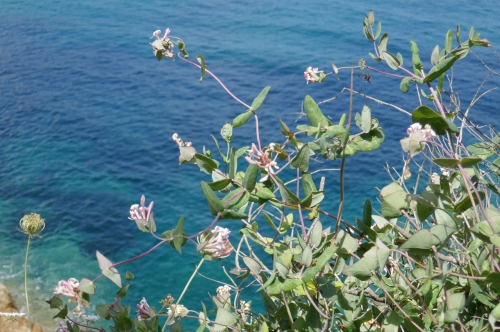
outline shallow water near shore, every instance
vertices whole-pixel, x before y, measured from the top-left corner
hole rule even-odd
[[[4,1],[0,2],[0,214],[0,278],[14,294],[20,309],[24,312],[23,271],[26,237],[17,231],[19,219],[26,213],[38,212],[47,220],[42,238],[34,239],[29,262],[29,287],[35,315],[47,328],[54,325],[46,303],[58,281],[72,277],[94,279],[99,273],[94,251],[99,251],[115,262],[139,255],[156,244],[157,240],[138,231],[134,222],[127,219],[130,205],[138,203],[141,195],[155,202],[155,218],[160,231],[173,228],[182,214],[186,218],[186,233],[193,234],[212,222],[198,182],[211,180],[194,165],[178,165],[178,150],[171,137],[174,132],[200,150],[204,143],[209,150],[216,151],[209,134],[219,137],[220,126],[246,110],[225,93],[215,81],[208,77],[200,84],[199,71],[178,60],[157,62],[152,53],[149,39],[153,31],[169,27],[174,35],[183,38],[192,57],[203,53],[211,70],[241,99],[248,103],[267,85],[273,86],[259,114],[263,144],[282,141],[278,117],[293,128],[300,112],[302,99],[308,94],[318,101],[333,97],[349,84],[349,72],[341,72],[339,82],[330,75],[324,84],[305,84],[302,73],[309,65],[328,71],[332,60],[338,67],[350,65],[374,49],[361,32],[363,15],[372,8],[389,36],[389,51],[401,54],[410,62],[409,39],[418,42],[423,62],[430,68],[429,57],[436,43],[443,45],[446,31],[462,24],[464,39],[471,25],[495,46],[500,44],[500,8],[493,3],[481,7],[479,1],[462,6],[450,1],[424,4],[415,0],[396,5],[375,5],[371,2],[280,1],[256,2],[199,1],[167,2],[154,0],[146,3],[123,1]],[[370,198],[376,210],[377,189],[392,181],[383,168],[387,164],[401,169],[400,140],[411,122],[408,117],[386,106],[355,97],[354,110],[359,112],[367,102],[386,133],[386,140],[377,152],[357,155],[347,160],[345,219],[351,221],[360,216],[365,199]],[[129,270],[136,275],[125,304],[134,307],[144,295],[150,304],[159,308],[158,302],[168,294],[178,297],[199,259],[188,244],[181,256],[166,244],[143,259],[118,268],[122,275]],[[355,77],[356,90],[410,111],[419,104],[415,93],[402,94],[399,90],[399,80],[372,74],[371,84]],[[472,55],[456,65],[454,84],[465,107],[488,72],[479,61]],[[494,124],[499,130],[498,104],[499,91],[492,91],[471,110],[471,117],[476,125]],[[200,300],[208,303],[218,284],[197,276],[186,296],[183,305],[194,310],[201,309]],[[338,201],[338,173],[327,173],[325,209],[336,212]],[[117,288],[109,280],[99,279],[92,305],[111,303]],[[335,123],[348,110],[348,95],[321,107]],[[255,142],[253,122],[234,130],[234,143],[241,147]],[[226,280],[218,262],[206,262],[200,272],[211,279]],[[498,62],[488,49],[477,49],[477,53],[496,69]],[[224,221],[219,224],[237,233],[241,223],[236,221]],[[339,168],[339,162],[313,164],[313,168]],[[498,78],[494,77],[484,85],[483,91],[499,84]],[[373,63],[373,67],[392,72],[386,65]],[[246,299],[259,299],[249,289]],[[196,322],[186,324],[192,328]]]

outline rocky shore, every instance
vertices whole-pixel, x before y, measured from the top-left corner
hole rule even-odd
[[[30,332],[28,321],[26,317],[22,317],[16,316],[12,317],[0,316],[0,332]],[[7,289],[4,284],[0,283],[0,313],[19,313],[18,309],[14,302],[10,293]],[[48,332],[42,328],[40,324],[34,322],[32,329],[33,332]]]

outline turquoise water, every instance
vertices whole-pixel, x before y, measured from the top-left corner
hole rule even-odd
[[[47,224],[43,237],[34,241],[29,264],[30,292],[39,312],[58,280],[72,277],[93,279],[99,272],[95,257],[96,249],[115,262],[138,255],[156,244],[156,240],[138,231],[134,222],[127,219],[129,206],[138,202],[142,193],[155,202],[155,216],[160,230],[172,229],[181,215],[186,216],[186,230],[190,235],[212,222],[198,182],[209,179],[192,165],[178,166],[178,148],[170,138],[175,131],[185,140],[214,150],[209,134],[217,136],[222,125],[244,110],[211,79],[198,83],[199,71],[178,61],[155,61],[148,43],[153,31],[169,27],[174,35],[184,38],[190,55],[203,54],[209,66],[239,98],[249,103],[267,85],[273,86],[259,114],[264,143],[281,140],[278,117],[293,127],[303,98],[308,93],[318,101],[334,96],[350,82],[346,71],[338,82],[330,77],[324,85],[305,84],[302,72],[310,65],[327,71],[331,60],[338,66],[346,66],[366,55],[372,48],[360,29],[364,13],[373,8],[389,37],[389,51],[402,53],[409,63],[409,39],[419,43],[422,59],[426,61],[436,43],[443,44],[446,31],[459,23],[465,28],[472,25],[495,45],[499,44],[499,7],[493,4],[444,1],[440,3],[412,1],[377,4],[367,1],[310,1],[229,2],[225,1],[146,2],[114,1],[4,1],[0,3],[0,211],[0,280],[13,289],[21,306],[22,272],[26,237],[17,231],[19,219],[27,212],[41,213]],[[399,142],[410,122],[407,117],[385,106],[369,101],[373,113],[384,129],[387,139],[377,153],[355,156],[348,160],[346,220],[359,217],[365,198],[376,199],[378,188],[391,180],[383,169],[386,161],[392,166],[402,166]],[[144,259],[119,268],[120,272],[132,271],[136,276],[126,303],[133,306],[145,295],[152,306],[168,294],[178,297],[198,261],[193,248],[188,246],[181,257],[166,245]],[[372,74],[371,85],[356,78],[355,89],[411,111],[419,102],[414,94],[403,95],[399,90],[399,81]],[[488,71],[472,56],[457,65],[454,86],[460,93],[462,104],[466,106]],[[472,111],[472,118],[479,126],[492,120],[498,126],[498,91],[485,96]],[[188,308],[200,309],[199,301],[209,302],[207,291],[214,293],[218,284],[197,277],[184,302]],[[93,304],[111,302],[116,288],[107,280],[100,280]],[[348,97],[322,106],[325,113],[335,120],[348,110]],[[326,183],[327,199],[324,206],[333,209],[337,201],[338,175],[332,173]],[[242,146],[253,142],[253,126],[249,125],[235,130],[235,144]],[[201,272],[213,278],[223,278],[216,262],[203,265]],[[487,49],[478,49],[478,53],[495,68],[498,63]],[[236,221],[220,223],[236,232],[241,225]],[[315,168],[337,168],[339,163],[315,164]],[[366,100],[355,98],[354,109],[360,111]],[[499,83],[495,77],[485,85],[486,89]],[[384,64],[378,67],[390,71]]]

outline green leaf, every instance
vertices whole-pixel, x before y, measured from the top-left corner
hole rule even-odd
[[[460,33],[460,25],[457,25],[456,29],[456,33],[455,34],[456,40],[458,44],[461,44]]]
[[[131,272],[127,271],[125,275],[125,279],[128,281],[130,281],[134,279],[134,275]]]
[[[300,263],[307,267],[308,267],[311,265],[312,259],[312,249],[308,246],[306,245],[303,249],[301,254],[300,257]]]
[[[218,166],[217,162],[210,158],[202,154],[196,152],[195,156],[197,164],[201,171],[205,172],[205,173],[210,175]]]
[[[110,268],[112,269],[103,270],[102,273],[105,276],[109,279],[119,287],[121,288],[122,287],[120,274],[118,272],[116,268]]]
[[[312,193],[317,191],[316,187],[312,178],[312,176],[310,173],[304,172],[302,175],[302,187],[305,195],[307,196],[312,195]]]
[[[394,70],[397,70],[401,64],[398,58],[392,54],[386,51],[383,51],[383,57],[386,61],[390,68]]]
[[[383,59],[383,52],[387,50],[388,36],[387,32],[386,34],[385,32],[380,39],[378,46],[379,54]]]
[[[201,184],[202,189],[205,196],[206,197],[209,204],[210,208],[217,212],[221,212],[224,210],[224,206],[220,200],[215,194],[210,187],[206,182],[202,181]],[[213,213],[211,214],[215,214],[217,213]]]
[[[371,227],[372,217],[372,207],[371,203],[369,199],[368,198],[365,202],[363,216],[363,222],[367,227]]]
[[[378,263],[376,254],[377,248],[373,247],[363,255],[364,256],[353,265],[346,270],[346,273],[355,277],[360,280],[364,281],[370,279],[372,276],[372,271],[376,270],[378,266]]]
[[[310,243],[312,247],[317,247],[320,245],[322,238],[322,226],[321,222],[318,220],[316,221],[315,221],[310,231],[310,233],[308,239],[308,243]]]
[[[344,255],[349,255],[352,253],[356,252],[359,246],[359,244],[357,240],[353,238],[353,237],[343,230],[340,230],[337,236],[337,239],[341,239],[335,244],[340,248],[338,250],[339,254]]]
[[[125,298],[129,287],[130,285],[128,282],[126,285],[121,288],[120,289],[116,294],[115,296],[119,298]]]
[[[468,279],[471,289],[472,292],[477,299],[478,301],[491,308],[495,308],[496,304],[491,301],[491,297],[488,294],[485,289],[481,288],[474,280],[470,279]]]
[[[93,282],[91,280],[84,278],[82,280],[81,278],[78,288],[79,289],[84,292],[90,294],[94,294],[95,290],[95,286]]]
[[[308,267],[304,272],[304,273],[301,278],[301,280],[304,284],[310,280],[317,275],[319,271],[323,269],[324,267],[330,260],[337,250],[338,248],[334,246],[335,247],[329,247],[323,251],[323,252],[316,260],[316,265]]]
[[[252,103],[250,111],[256,111],[260,108],[264,101],[267,95],[267,94],[271,87],[269,86],[268,86],[264,88],[254,100]]]
[[[458,58],[454,56],[451,56],[441,61],[431,69],[424,79],[423,82],[427,83],[431,82],[440,76],[444,73],[450,68]]]
[[[248,217],[248,215],[242,212],[237,211],[230,209],[229,209],[222,211],[220,219],[225,219],[236,220],[247,219]]]
[[[448,30],[445,41],[445,49],[447,53],[450,53],[452,49],[452,47],[453,33],[451,29],[449,30]]]
[[[460,160],[449,158],[437,158],[433,160],[433,162],[440,166],[448,168],[453,168],[458,167],[459,163],[460,165]]]
[[[413,234],[407,241],[400,246],[400,250],[410,250],[415,249],[428,250],[432,248],[432,246],[441,246],[445,244],[449,238],[453,233],[453,229],[447,226],[443,225],[438,225],[431,227],[431,229],[422,229]]]
[[[200,83],[202,82],[206,74],[206,69],[208,69],[208,67],[205,63],[205,59],[203,55],[199,54],[196,57],[197,60],[200,64],[201,73],[202,75],[200,79]]]
[[[421,74],[421,72],[419,72],[423,69],[423,65],[419,56],[419,50],[417,45],[414,41],[410,41],[411,45],[412,57],[412,61],[414,72],[416,75],[420,76]]]
[[[400,84],[400,89],[403,93],[407,93],[409,91],[410,87],[411,78],[409,77],[404,77]]]
[[[365,36],[369,41],[373,41],[375,40],[370,31],[369,26],[368,24],[367,26],[366,20],[363,25],[363,31],[365,35]]]
[[[401,210],[405,210],[409,208],[410,196],[404,190],[397,182],[393,182],[385,187],[381,190],[380,195],[382,199],[382,214],[386,219],[396,218],[402,215]]]
[[[482,159],[481,158],[473,157],[467,157],[460,160],[460,164],[464,167],[468,167],[473,166],[482,161]]]
[[[337,80],[339,79],[338,73],[338,69],[333,63],[332,61],[331,63],[332,69],[336,76]]]
[[[311,150],[308,144],[304,144],[301,148],[298,153],[292,160],[290,166],[293,169],[298,169],[302,171],[303,172],[307,172],[309,165],[309,159]]]
[[[242,183],[243,187],[247,189],[250,192],[254,189],[256,184],[256,180],[258,176],[259,167],[257,165],[253,164],[249,164],[249,165],[245,173],[245,176]]]
[[[374,37],[376,40],[379,37],[382,29],[382,23],[380,20],[379,23],[378,22],[376,33]]]
[[[249,120],[253,113],[251,110],[245,111],[247,112],[242,113],[235,118],[232,123],[233,128],[237,128],[237,127],[241,126]]]
[[[374,129],[367,133],[357,136],[348,144],[346,148],[351,148],[357,152],[367,152],[375,150],[380,147],[385,138],[385,136],[381,128],[379,127]],[[348,149],[346,149],[346,157],[348,154]],[[347,130],[346,133],[350,133]]]
[[[289,137],[294,134],[292,133],[287,125],[280,119],[280,126],[282,134],[286,137]]]
[[[53,318],[53,319],[58,318],[65,319],[68,313],[68,309],[66,304],[63,309],[56,314]]]
[[[370,107],[366,104],[363,107],[361,115],[361,129],[366,133],[370,132],[372,124],[371,111]]]
[[[212,190],[221,190],[225,188],[231,183],[231,179],[227,178],[214,182],[208,183],[208,184]]]
[[[440,54],[439,49],[439,45],[436,45],[432,52],[431,57],[431,63],[434,67],[435,66],[438,64],[440,58],[439,55]]]
[[[54,295],[50,300],[46,301],[45,302],[49,304],[51,309],[58,308],[64,304],[64,303],[58,296]]]
[[[292,193],[285,185],[280,183],[279,188],[280,193],[285,202],[291,204],[298,204],[301,202],[299,198]]]
[[[260,273],[261,267],[260,263],[256,260],[250,257],[246,256],[242,258],[246,266],[248,267],[252,274],[257,275]]]
[[[325,117],[316,103],[309,95],[307,95],[304,100],[304,107],[306,115],[310,123],[313,127],[318,127],[318,125],[326,127],[328,126],[332,126],[332,123]]]
[[[455,208],[454,210],[458,212],[463,212],[467,210],[472,207],[471,197],[467,195],[466,197],[465,197],[456,204],[455,203]],[[481,191],[478,191],[479,195],[481,198],[482,201],[485,197],[485,193]],[[476,194],[472,194],[473,198],[476,205],[479,203]],[[479,224],[476,224],[471,228],[471,231],[474,227],[475,226]]]
[[[374,25],[375,20],[375,16],[373,10],[370,10],[367,16],[367,21],[368,25],[372,26],[373,25]]]
[[[419,122],[423,126],[429,124],[435,132],[439,135],[445,135],[446,131],[450,129],[450,125],[441,115],[434,111],[430,108],[426,106],[420,106],[412,112],[412,119],[413,123]]]
[[[182,249],[181,251],[182,246],[186,243],[184,236],[184,232],[183,228],[184,224],[184,216],[181,216],[181,217],[178,222],[175,229],[173,231],[173,243],[174,247],[178,252],[182,254]]]
[[[249,199],[249,195],[248,191],[244,188],[241,188],[241,187],[227,194],[222,200],[222,202],[225,207],[225,209],[231,209],[236,210],[242,207],[247,203]]]

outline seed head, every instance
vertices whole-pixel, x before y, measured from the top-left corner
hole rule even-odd
[[[30,236],[39,236],[39,233],[43,230],[45,226],[44,219],[42,219],[40,215],[35,213],[30,213],[32,214],[25,215],[20,221],[20,226],[22,230],[24,233],[29,235]]]

